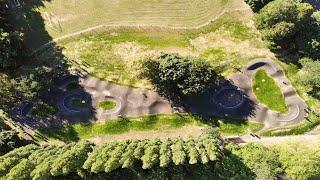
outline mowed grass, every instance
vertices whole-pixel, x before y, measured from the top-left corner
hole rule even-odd
[[[236,0],[199,0],[195,1],[175,0],[163,0],[159,1],[153,0],[119,0],[115,1],[105,0],[94,0],[90,1],[86,0],[69,1],[61,0],[54,0],[50,1],[45,1],[43,6],[38,8],[38,10],[45,21],[46,28],[51,36],[55,38],[95,26],[100,25],[123,25],[125,26],[136,25],[182,27],[193,27],[201,25],[207,22],[217,16],[226,8],[232,9],[245,7],[243,2]]]
[[[223,120],[213,119],[208,121],[204,121],[203,119],[185,114],[172,114],[168,115],[154,115],[138,117],[126,118],[122,119],[108,120],[104,122],[92,122],[84,124],[76,124],[68,126],[52,128],[47,128],[38,130],[40,134],[50,139],[57,139],[66,142],[89,138],[99,136],[105,136],[117,134],[124,134],[131,131],[135,132],[142,131],[161,131],[169,129],[175,129],[180,128],[187,125],[195,125],[201,127],[211,126],[215,127],[219,127],[222,134],[229,135],[241,135],[246,134],[248,129],[253,132],[260,130],[263,126],[262,124],[249,121],[250,122],[239,120]]]
[[[179,30],[152,28],[114,28],[94,33],[89,33],[76,37],[63,40],[59,42],[59,46],[64,47],[64,55],[76,66],[80,65],[84,69],[89,72],[89,74],[102,80],[111,82],[122,85],[147,89],[152,86],[144,79],[138,76],[141,70],[139,63],[143,58],[148,57],[160,52],[175,52],[180,53],[180,51],[186,52],[192,54],[198,54],[203,59],[214,65],[225,61],[226,60],[230,61],[224,69],[230,71],[230,66],[239,66],[246,63],[257,56],[256,54],[242,55],[237,52],[244,52],[240,50],[229,50],[230,46],[213,48],[201,47],[199,49],[197,44],[193,44],[191,41],[207,34],[215,33],[215,37],[208,41],[209,43],[215,39],[219,39],[228,38],[236,42],[249,41],[253,41],[257,38],[257,34],[240,20],[235,19],[233,15],[226,15],[208,26],[195,30]],[[221,37],[220,31],[223,31],[226,37]],[[254,49],[253,52],[259,51]],[[234,47],[242,47],[240,45]]]
[[[262,129],[263,128],[263,124],[256,122],[252,121],[236,120],[223,120],[219,121],[219,126],[220,132],[224,135],[241,135],[239,136],[246,134],[250,132],[256,132]]]
[[[282,113],[284,113],[288,112],[288,109],[286,105],[285,100],[280,88],[276,82],[268,75],[266,71],[261,69],[257,71],[253,80],[253,90],[257,98],[262,104],[266,105],[269,109]]]

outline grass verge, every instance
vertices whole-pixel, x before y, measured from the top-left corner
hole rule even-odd
[[[275,81],[269,76],[265,70],[258,70],[255,75],[253,82],[253,90],[257,98],[262,104],[266,105],[269,109],[280,112],[280,113],[284,113],[288,112],[288,109],[286,105],[284,97],[279,87]]]
[[[205,126],[210,124],[212,126],[218,126],[220,129],[222,134],[231,135],[242,135],[246,133],[248,129],[255,132],[261,129],[263,125],[258,123],[234,120],[228,120],[220,121],[216,119],[212,119],[212,121],[205,121],[199,118],[185,114],[171,114],[169,115],[154,115],[121,119],[111,120],[106,121],[101,123],[93,122],[88,123],[84,124],[76,124],[68,126],[52,128],[39,129],[38,132],[43,136],[49,139],[57,139],[65,142],[76,141],[80,139],[84,139],[93,137],[98,136],[104,136],[118,134],[123,134],[132,131],[160,131],[168,129],[173,129],[180,128],[187,125]]]

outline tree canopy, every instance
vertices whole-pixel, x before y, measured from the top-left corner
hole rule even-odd
[[[152,83],[159,92],[169,96],[194,96],[203,94],[207,90],[213,85],[218,76],[217,74],[211,66],[203,61],[190,57],[182,57],[175,54],[163,54],[158,57],[154,59],[149,59],[143,63],[145,68],[143,73]]]
[[[295,53],[300,55],[305,56],[311,57],[316,59],[319,58],[320,50],[320,30],[319,21],[317,20],[317,16],[318,12],[308,3],[302,3],[296,0],[275,0],[266,5],[265,7],[260,10],[255,19],[255,23],[257,27],[261,32],[263,37],[273,49],[279,49],[287,51],[290,53]]]

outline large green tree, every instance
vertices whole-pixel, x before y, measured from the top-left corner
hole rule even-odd
[[[299,62],[302,66],[302,68],[298,74],[297,79],[298,77],[299,82],[309,87],[311,92],[315,93],[315,95],[319,95],[320,98],[320,72],[320,61],[313,61],[312,59],[306,58],[302,58]]]
[[[320,53],[320,27],[317,18],[317,13],[313,6],[307,3],[302,3],[297,0],[275,0],[266,5],[256,16],[255,21],[257,28],[261,31],[263,38],[267,41],[271,48],[284,50],[292,54],[297,54],[314,58],[318,58]]]
[[[144,75],[149,79],[159,92],[169,96],[190,96],[201,95],[213,85],[218,76],[217,74],[211,66],[203,61],[190,57],[182,57],[175,54],[163,54],[158,57],[154,59],[150,59],[144,62],[144,67],[145,67],[143,75]]]

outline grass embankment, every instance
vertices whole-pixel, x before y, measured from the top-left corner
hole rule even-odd
[[[275,81],[269,76],[265,70],[258,70],[255,75],[255,76],[253,80],[253,90],[257,98],[262,104],[266,105],[269,109],[280,112],[280,113],[284,113],[288,112],[288,109],[286,105],[285,100],[280,88],[279,87]]]
[[[220,128],[222,134],[229,135],[242,135],[246,133],[249,128],[252,131],[257,131],[261,129],[263,125],[258,123],[235,120],[231,120],[219,121],[215,119],[206,122],[202,119],[185,114],[173,114],[169,115],[154,115],[113,120],[108,120],[104,122],[92,122],[85,124],[76,124],[68,126],[62,127],[50,128],[42,129],[38,130],[40,134],[50,139],[56,139],[67,142],[70,141],[76,141],[76,140],[89,138],[97,136],[105,136],[119,134],[124,134],[131,131],[137,132],[140,131],[163,131],[163,130],[180,128],[187,125],[193,125],[203,127],[207,125],[216,126]]]

